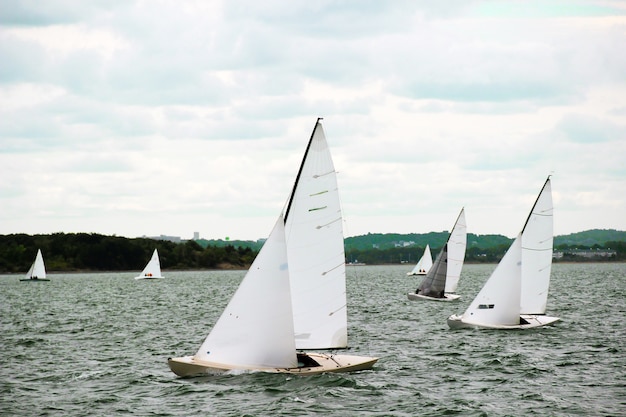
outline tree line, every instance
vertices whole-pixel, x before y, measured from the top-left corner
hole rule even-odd
[[[27,271],[34,259],[38,249],[42,249],[47,271],[121,271],[142,270],[151,256],[154,249],[158,249],[162,270],[248,268],[259,251],[246,246],[222,245],[208,245],[204,247],[192,240],[179,243],[143,238],[130,239],[123,237],[81,233],[56,233],[48,235],[32,235],[22,234],[0,235],[0,273],[18,273]],[[346,244],[346,262],[361,262],[369,264],[381,264],[416,263],[423,253],[425,246],[357,249]],[[612,241],[586,248],[592,252],[610,249],[616,253],[610,256],[591,256],[581,257],[576,251],[580,246],[564,244],[555,245],[555,250],[563,251],[563,257],[554,261],[582,262],[613,261],[622,262],[626,261],[626,241]],[[487,248],[469,245],[466,251],[465,262],[470,263],[498,263],[508,248],[511,242],[504,242]],[[441,247],[430,247],[435,258]]]
[[[180,243],[142,238],[131,239],[123,237],[81,233],[57,233],[48,235],[32,235],[22,234],[0,235],[0,273],[11,273],[26,272],[34,260],[37,250],[41,248],[47,271],[117,271],[142,270],[150,258],[155,247],[158,251],[162,269],[212,269],[247,268],[252,262],[257,253],[249,248],[227,245],[223,247],[209,246],[204,248],[192,240]]]
[[[346,262],[360,262],[368,264],[381,264],[416,263],[423,254],[425,247],[413,246],[409,247],[396,247],[384,249],[373,248],[367,249],[346,248]],[[607,242],[603,245],[597,245],[587,248],[586,256],[580,256],[580,246],[576,245],[561,244],[554,247],[556,251],[563,252],[563,258],[554,259],[555,262],[626,262],[626,242],[620,241]],[[465,258],[465,263],[496,263],[500,261],[510,246],[511,242],[488,247],[467,246]],[[431,252],[434,260],[442,247],[431,247]],[[616,252],[609,256],[604,256],[603,252],[608,250]],[[598,255],[593,255],[594,250]]]

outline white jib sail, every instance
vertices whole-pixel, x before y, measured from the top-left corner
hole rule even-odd
[[[464,261],[467,241],[467,229],[464,210],[464,207],[460,213],[448,239],[448,258],[446,284],[445,293],[454,293],[457,289]]]
[[[286,210],[285,221],[288,256],[290,268],[290,276],[296,345],[298,349],[322,349],[347,347],[347,310],[345,272],[345,261],[342,218],[336,174],[322,126],[318,119],[315,127],[290,199]]]
[[[530,213],[522,232],[522,267],[521,314],[545,314],[551,273],[553,246],[553,207],[550,177],[545,183]]]
[[[430,270],[433,265],[433,261],[431,251],[428,243],[422,256],[419,260],[413,270],[408,274],[412,275],[419,274],[425,274]]]
[[[46,273],[45,266],[42,254],[39,248],[34,261],[26,275],[28,279],[35,277],[41,279],[46,278]]]
[[[271,233],[222,314],[195,355],[197,359],[224,364],[254,368],[289,368],[297,366],[296,348],[294,338],[289,276],[283,218],[280,216]]]
[[[520,320],[519,309],[521,282],[521,238],[519,234],[481,290],[463,315],[462,322],[473,324],[491,326],[505,326],[519,325]]]

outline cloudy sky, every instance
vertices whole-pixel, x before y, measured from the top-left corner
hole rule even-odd
[[[374,233],[421,233],[451,229],[461,207],[465,207],[469,233],[515,235],[521,228],[546,177],[552,174],[556,235],[596,228],[626,228],[626,1],[396,1],[362,0],[328,1],[46,0],[0,0],[0,234],[19,233],[90,232],[133,237],[165,234],[191,238],[195,230],[204,238],[258,239],[267,236],[287,198],[316,118],[324,116],[324,126],[339,177],[346,236]]]

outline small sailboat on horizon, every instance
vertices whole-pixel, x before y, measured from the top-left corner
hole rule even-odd
[[[432,254],[428,243],[425,248],[424,252],[422,256],[418,261],[413,270],[406,274],[410,276],[421,275],[426,275],[433,265]]]
[[[370,369],[379,358],[330,353],[308,352],[312,349],[338,349],[347,347],[347,308],[342,217],[339,202],[336,174],[322,126],[318,118],[308,144],[284,213],[280,215],[268,238],[225,309],[195,355],[168,359],[169,368],[179,376],[186,377],[237,370],[308,375],[330,372],[346,372]]]
[[[46,278],[46,273],[45,266],[42,254],[40,249],[38,249],[35,259],[28,271],[25,279],[20,279],[20,281],[27,282],[49,281],[51,280]]]
[[[445,244],[444,244],[431,268],[423,279],[415,292],[407,294],[408,299],[414,301],[428,300],[439,301],[454,301],[460,298],[456,291],[464,261],[467,241],[467,229],[464,208],[462,208],[458,216]]]
[[[546,316],[546,311],[552,261],[553,239],[553,208],[550,177],[547,178],[532,208],[523,228],[478,294],[463,314],[450,316],[447,321],[450,328],[527,329],[548,325],[561,319],[557,317]]]
[[[138,280],[141,279],[160,279],[164,278],[161,273],[160,262],[158,252],[156,248],[153,253],[151,258],[143,270],[139,275],[134,278]]]

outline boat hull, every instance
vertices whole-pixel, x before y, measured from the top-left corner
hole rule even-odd
[[[452,329],[487,329],[510,330],[522,330],[535,328],[549,325],[561,319],[543,315],[520,315],[520,323],[522,323],[522,319],[526,323],[514,325],[490,325],[474,323],[464,321],[462,316],[458,315],[452,315],[447,320],[448,326]]]
[[[377,362],[378,358],[349,355],[334,355],[318,353],[308,353],[304,354],[300,353],[299,355],[305,355],[317,362],[320,366],[306,366],[295,368],[256,368],[241,366],[236,366],[205,361],[197,360],[192,356],[173,358],[168,358],[168,364],[171,370],[177,375],[183,377],[189,377],[214,374],[219,374],[232,371],[280,373],[303,375],[311,375],[334,372],[350,372],[370,369]]]
[[[426,274],[426,272],[415,272],[417,273],[410,272],[405,273],[409,276],[425,276]]]
[[[32,279],[20,279],[20,281],[25,282],[49,282],[50,280],[51,279],[39,278],[36,278]]]
[[[435,301],[446,302],[455,301],[459,299],[461,295],[453,294],[445,294],[443,298],[438,298],[426,296],[414,293],[407,293],[408,299],[412,301]]]
[[[161,276],[157,277],[153,276],[149,277],[142,276],[138,276],[138,277],[133,278],[137,280],[143,280],[141,279],[148,280],[163,279],[165,278]]]

